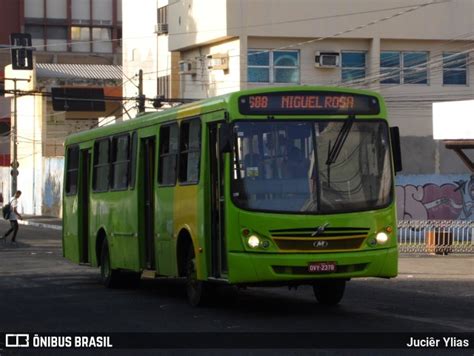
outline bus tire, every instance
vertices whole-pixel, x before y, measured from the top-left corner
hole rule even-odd
[[[104,286],[108,288],[113,288],[118,287],[120,278],[119,277],[119,271],[111,268],[110,257],[109,249],[108,244],[106,239],[104,239],[102,245],[101,253],[100,258],[100,267],[101,281]]]
[[[197,275],[195,255],[193,244],[189,244],[187,253],[186,258],[186,290],[188,301],[191,306],[199,306],[205,304],[208,299],[208,287],[205,282],[197,279]]]
[[[130,271],[126,271],[120,270],[122,271],[116,271],[114,272],[119,272],[119,275],[121,287],[128,289],[135,289],[139,287],[141,278],[141,273],[137,272]]]
[[[314,295],[319,303],[324,305],[331,306],[337,305],[341,301],[344,294],[346,281],[342,279],[329,279],[327,280],[323,280],[316,282],[313,286]]]

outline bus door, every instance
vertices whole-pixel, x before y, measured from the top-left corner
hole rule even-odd
[[[155,180],[154,176],[155,168],[155,151],[156,139],[154,136],[141,139],[141,153],[142,171],[143,173],[141,177],[142,194],[139,212],[140,216],[142,213],[143,230],[145,259],[145,267],[150,270],[154,270],[155,268],[154,224],[154,185]]]
[[[217,278],[227,274],[227,257],[224,231],[225,227],[224,223],[225,216],[224,207],[225,209],[224,198],[224,165],[223,156],[220,152],[219,147],[219,128],[222,122],[215,122],[208,125],[209,141],[210,182],[211,204],[210,211],[211,241],[211,267],[212,277]]]
[[[79,199],[79,235],[80,263],[89,263],[89,201],[90,189],[89,191],[90,183],[91,161],[91,149],[84,149],[80,151],[80,171],[81,173],[78,199]]]

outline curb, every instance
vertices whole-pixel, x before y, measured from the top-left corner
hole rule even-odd
[[[38,227],[56,230],[62,230],[62,226],[60,225],[49,224],[26,220],[18,220],[18,222],[20,225],[24,225]]]

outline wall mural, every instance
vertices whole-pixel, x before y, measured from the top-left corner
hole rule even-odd
[[[397,176],[396,183],[397,211],[399,220],[474,220],[474,176],[464,175],[420,175],[416,176]]]

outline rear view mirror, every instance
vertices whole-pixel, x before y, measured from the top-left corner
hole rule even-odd
[[[231,124],[227,123],[222,123],[219,128],[219,149],[221,153],[228,153],[232,152],[232,145],[233,129]]]
[[[402,169],[402,162],[401,151],[400,142],[399,127],[390,127],[390,132],[391,146],[393,159],[395,172],[400,172]]]

